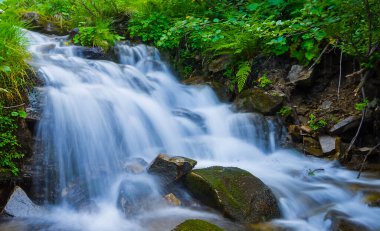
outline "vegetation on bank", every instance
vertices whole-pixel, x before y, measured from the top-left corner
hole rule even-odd
[[[64,31],[69,31],[74,28],[78,28],[80,33],[73,35],[72,42],[84,46],[99,46],[106,50],[116,42],[125,38],[150,44],[167,51],[183,66],[182,75],[189,76],[202,65],[223,56],[228,60],[225,72],[220,74],[221,78],[229,79],[229,90],[239,95],[242,90],[255,85],[266,89],[271,83],[266,74],[256,68],[257,61],[265,57],[283,57],[307,66],[313,66],[320,61],[321,56],[328,50],[335,49],[343,55],[353,58],[362,68],[360,74],[364,74],[374,69],[376,64],[380,59],[380,2],[375,0],[212,0],[40,0],[5,0],[0,3],[0,9],[4,11],[0,16],[0,102],[2,134],[15,130],[14,126],[21,121],[11,115],[20,108],[4,109],[9,106],[18,105],[26,101],[25,90],[30,84],[27,75],[27,61],[26,42],[22,35],[21,27],[25,27],[17,17],[24,17],[29,11],[38,13],[40,21],[51,22]],[[3,137],[0,146],[0,163],[2,167],[15,169],[8,163],[9,146]],[[323,127],[320,120],[310,118],[310,124],[315,124],[316,128]],[[284,108],[279,113],[284,116],[291,114],[289,108]],[[19,158],[15,151],[12,158]],[[364,103],[356,110],[362,110]]]
[[[28,67],[26,61],[29,55],[26,49],[26,41],[21,30],[23,23],[15,16],[11,14],[0,14],[0,102],[0,173],[5,172],[10,172],[16,175],[20,171],[14,161],[24,156],[20,151],[20,144],[16,136],[16,132],[22,121],[26,116],[25,111],[21,107],[26,100],[26,90],[30,84],[27,73]]]

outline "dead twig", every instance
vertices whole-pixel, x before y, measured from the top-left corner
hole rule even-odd
[[[318,57],[315,61],[308,69],[310,71],[313,67],[314,69],[314,67],[319,61],[328,48],[329,46],[329,44],[327,44]]]
[[[4,109],[8,109],[17,108],[25,105],[25,103],[22,103],[22,104],[11,106],[5,107],[1,107]]]
[[[378,148],[380,147],[380,143],[377,144],[377,145],[370,149],[366,155],[365,156],[361,164],[361,166],[357,176],[357,179],[359,179],[364,168],[364,166],[368,158],[372,153],[374,151]]]
[[[341,79],[342,75],[342,62],[343,52],[341,49],[340,56],[340,62],[339,77],[338,85],[337,94],[337,98],[339,101],[340,95]]]
[[[365,71],[367,70],[364,68],[363,68],[358,71],[352,73],[345,76],[346,78],[350,78],[355,77],[360,75]]]
[[[362,115],[361,120],[359,126],[355,135],[352,139],[349,145],[349,146],[345,152],[343,158],[346,159],[348,158],[348,154],[352,148],[357,138],[358,137],[365,118],[366,110],[367,112],[367,107],[365,107],[362,112]],[[365,92],[363,86],[362,89],[362,95],[363,101],[366,97],[365,96]]]

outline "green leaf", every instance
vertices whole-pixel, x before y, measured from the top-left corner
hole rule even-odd
[[[250,11],[254,11],[258,9],[261,4],[257,3],[251,3],[253,4],[249,4],[247,7],[248,10]]]
[[[238,68],[239,68],[236,74],[237,81],[238,87],[238,92],[241,92],[243,89],[245,85],[249,75],[251,71],[251,66],[250,62],[246,61],[246,62],[241,63]]]
[[[11,116],[16,117],[20,114],[19,113],[14,111],[15,112],[11,112]]]
[[[0,71],[7,73],[10,73],[11,72],[11,68],[8,66],[0,66]]]
[[[22,110],[18,111],[18,113],[20,118],[24,118],[24,120],[27,116],[27,113],[25,111]]]

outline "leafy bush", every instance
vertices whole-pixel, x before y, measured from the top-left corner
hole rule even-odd
[[[115,42],[121,40],[123,37],[120,36],[111,32],[109,28],[110,28],[109,23],[102,21],[98,21],[95,26],[87,26],[79,27],[79,33],[74,36],[73,41],[75,43],[80,44],[83,46],[96,46],[101,47],[105,50],[109,50],[108,49],[110,45],[114,45]]]
[[[26,114],[24,110],[10,112],[3,111],[1,103],[0,105],[0,164],[0,171],[8,171],[12,172],[12,174],[16,175],[20,172],[15,162],[15,160],[22,158],[23,154],[19,150],[20,145],[17,139],[16,135],[16,131],[18,127],[17,124],[17,120],[20,118],[25,118]]]

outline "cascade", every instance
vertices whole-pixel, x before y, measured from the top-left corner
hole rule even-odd
[[[332,222],[324,217],[331,211],[338,211],[349,215],[352,220],[375,230],[380,230],[380,208],[370,207],[363,202],[363,194],[352,189],[355,184],[363,188],[379,190],[380,180],[366,178],[356,179],[356,173],[345,169],[335,162],[305,156],[293,150],[281,149],[279,143],[285,133],[275,118],[267,119],[258,114],[234,112],[230,105],[220,102],[209,86],[187,86],[180,83],[162,60],[157,49],[143,45],[118,44],[114,49],[118,56],[116,62],[86,59],[82,47],[64,45],[65,37],[49,37],[33,32],[27,32],[33,57],[31,63],[45,85],[41,88],[42,116],[37,133],[38,147],[45,157],[40,162],[43,179],[38,187],[46,203],[51,205],[48,214],[38,215],[29,222],[43,224],[44,230],[81,230],[86,231],[115,230],[169,230],[185,219],[196,218],[225,221],[219,214],[190,207],[173,207],[154,203],[131,218],[125,218],[116,207],[119,183],[126,179],[132,182],[143,182],[148,185],[153,203],[159,196],[159,187],[149,175],[132,176],[125,173],[122,166],[128,159],[136,157],[151,161],[159,153],[184,156],[198,160],[197,168],[219,165],[239,167],[252,173],[270,187],[278,199],[283,218],[271,222],[278,225],[302,231],[329,230]],[[95,211],[76,207],[76,203],[84,198],[97,206]],[[74,185],[79,185],[80,191],[72,198],[62,196]],[[309,172],[315,169],[325,169],[313,175]]]

